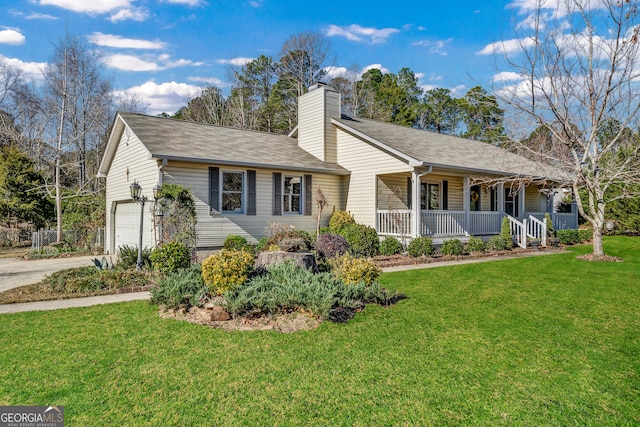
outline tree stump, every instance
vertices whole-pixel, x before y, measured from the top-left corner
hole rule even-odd
[[[317,272],[318,268],[313,254],[308,252],[296,252],[274,251],[266,251],[258,254],[255,265],[255,267],[261,267],[259,266],[267,267],[271,265],[283,263],[288,260],[301,267],[312,270],[313,272]]]

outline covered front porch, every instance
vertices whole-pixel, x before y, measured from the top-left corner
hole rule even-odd
[[[577,228],[577,213],[557,213],[551,195],[535,185],[512,188],[502,184],[491,186],[480,184],[472,184],[472,176],[456,174],[446,174],[431,170],[426,173],[422,171],[415,171],[410,174],[389,174],[377,176],[377,194],[376,227],[379,235],[403,238],[414,238],[420,236],[427,236],[438,239],[486,236],[496,235],[500,233],[502,221],[505,216],[510,219],[512,235],[518,245],[526,246],[527,238],[546,239],[546,226],[545,213],[549,212],[555,229]]]

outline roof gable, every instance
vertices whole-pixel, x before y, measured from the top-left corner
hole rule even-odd
[[[151,158],[201,163],[235,165],[336,174],[349,174],[346,170],[338,165],[321,161],[298,146],[296,140],[287,136],[254,131],[144,115],[132,113],[119,113],[106,149],[99,176],[105,176],[116,149],[124,128],[117,127],[121,123],[132,130],[149,152]]]

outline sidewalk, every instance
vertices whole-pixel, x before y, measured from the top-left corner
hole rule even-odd
[[[61,309],[65,308],[82,307],[119,302],[123,302],[139,300],[148,300],[150,296],[149,292],[130,293],[80,298],[12,304],[6,304],[0,305],[0,314],[33,311],[40,311]],[[405,265],[382,268],[383,272],[392,272],[431,268],[496,261],[522,258],[527,257],[550,255],[566,252],[563,250],[547,250],[543,251],[519,253],[468,259]]]
[[[78,298],[59,300],[42,301],[25,303],[5,304],[0,304],[0,314],[24,312],[29,311],[43,311],[77,307],[86,307],[96,305],[139,300],[149,300],[150,296],[150,292],[137,292],[131,293]]]

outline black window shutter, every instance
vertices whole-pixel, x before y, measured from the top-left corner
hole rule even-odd
[[[282,174],[274,171],[273,176],[273,184],[274,188],[273,195],[273,215],[278,216],[282,215]]]
[[[407,207],[408,209],[412,209],[412,195],[413,197],[412,190],[412,179],[413,178],[409,177],[407,179]]]
[[[209,199],[210,213],[219,213],[220,211],[219,205],[220,183],[219,168],[215,167],[209,167]]]
[[[247,170],[247,185],[248,189],[247,210],[247,215],[256,215],[256,170]]]
[[[305,185],[304,192],[305,192],[304,197],[305,200],[304,213],[305,216],[312,216],[312,202],[313,198],[312,183],[312,175],[304,175],[304,187]]]
[[[444,210],[448,210],[448,182],[449,181],[445,180],[442,183],[442,209]]]

